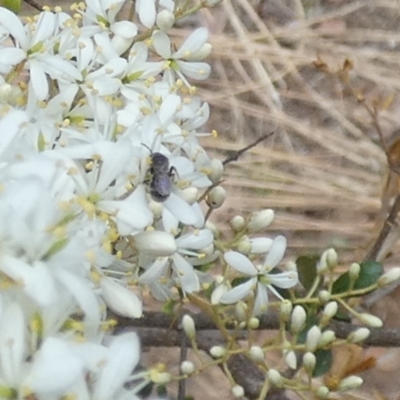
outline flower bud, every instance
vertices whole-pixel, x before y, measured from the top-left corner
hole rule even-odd
[[[318,326],[314,325],[307,333],[306,344],[305,342],[305,347],[307,351],[313,352],[317,349],[319,341],[320,341],[321,337],[321,331]]]
[[[321,386],[317,389],[316,394],[317,398],[321,399],[325,399],[329,398],[330,393],[329,389],[325,386]]]
[[[321,324],[324,326],[328,324],[334,315],[336,315],[338,309],[338,305],[336,301],[331,301],[325,305],[323,313],[322,312]]]
[[[399,279],[400,277],[400,269],[399,267],[395,267],[393,268],[392,268],[380,277],[378,281],[378,286],[384,286],[389,284]]]
[[[244,229],[246,224],[244,217],[240,216],[241,215],[237,215],[234,217],[229,221],[231,228],[234,232],[238,232]]]
[[[297,359],[296,355],[294,351],[289,351],[284,357],[285,361],[289,368],[294,369],[298,368],[297,367]]]
[[[280,319],[284,322],[285,322],[289,321],[293,306],[291,302],[289,300],[285,299],[281,301],[280,306]]]
[[[171,255],[175,253],[177,249],[175,238],[170,234],[166,232],[160,231],[145,231],[147,232],[142,232],[134,236],[135,245],[138,251],[156,257],[160,257],[167,256]]]
[[[326,303],[330,300],[331,296],[331,294],[326,290],[322,290],[318,293],[318,297],[321,303],[325,304]]]
[[[218,159],[212,159],[210,164],[211,170],[210,174],[208,174],[209,179],[210,179],[213,184],[218,184],[221,180],[223,175],[224,169],[223,163]]]
[[[220,346],[213,346],[209,351],[211,356],[214,358],[219,358],[223,357],[226,353],[226,349],[224,347]]]
[[[265,359],[265,355],[261,347],[257,346],[252,346],[249,350],[249,356],[252,361],[257,362],[263,362]]]
[[[318,347],[324,347],[329,344],[333,342],[336,339],[335,332],[331,330],[327,330],[322,333],[322,334],[318,344]]]
[[[259,232],[263,230],[271,224],[274,218],[274,211],[270,209],[266,209],[261,211],[253,213],[247,226],[249,232],[256,233],[254,232]]]
[[[194,187],[189,187],[182,190],[181,191],[181,196],[187,203],[191,205],[195,203],[197,201],[198,197],[198,189]]]
[[[237,250],[241,253],[246,255],[250,253],[251,249],[251,244],[250,240],[248,236],[243,236],[245,237],[242,237],[237,246]]]
[[[240,301],[236,303],[235,308],[235,312],[236,316],[239,321],[246,321],[247,319],[248,308],[246,304],[242,301]]]
[[[249,251],[253,254],[261,254],[265,253],[269,251],[273,242],[273,240],[269,238],[252,238],[254,239],[250,239],[251,247],[251,251]]]
[[[260,324],[260,322],[258,318],[254,317],[253,317],[249,320],[248,325],[248,327],[253,330],[258,329],[258,328]]]
[[[245,393],[243,387],[239,385],[234,385],[231,390],[234,397],[237,398],[243,397]]]
[[[377,328],[382,327],[383,324],[381,320],[377,317],[367,313],[360,313],[362,314],[358,314],[357,317],[360,321],[371,327],[373,327]]]
[[[291,322],[291,332],[296,333],[300,332],[303,327],[304,327],[307,315],[303,307],[299,305],[296,305],[292,313]]]
[[[332,248],[328,249],[329,250],[324,251],[317,266],[317,269],[318,273],[322,274],[328,269],[332,270],[337,266],[338,258],[336,251]]]
[[[196,335],[195,324],[193,319],[190,315],[186,314],[185,314],[182,319],[182,326],[185,333],[188,338],[192,340],[194,339]]]
[[[194,52],[188,57],[186,59],[190,61],[199,61],[203,60],[208,57],[211,53],[213,49],[212,45],[209,43],[205,43],[198,51]]]
[[[171,11],[164,9],[157,14],[156,19],[156,24],[158,28],[162,31],[167,31],[174,25],[175,21],[175,17],[173,13]]]
[[[221,186],[218,186],[211,189],[206,199],[206,202],[209,207],[215,209],[219,208],[224,202],[226,198],[227,194],[225,189]]]
[[[283,386],[284,382],[284,381],[280,373],[275,369],[270,369],[267,373],[267,377],[270,382],[275,386],[279,388]]]
[[[363,379],[358,376],[349,376],[345,378],[339,383],[338,390],[342,391],[346,391],[355,389],[362,385],[363,381]]]
[[[195,370],[195,367],[193,363],[189,361],[184,361],[183,363],[182,361],[180,368],[182,373],[187,375],[191,375]]]
[[[358,343],[362,342],[367,338],[368,338],[370,334],[370,330],[367,328],[361,327],[363,328],[359,328],[353,332],[350,333],[347,339],[349,342],[354,343]]]
[[[308,352],[304,354],[303,359],[303,364],[304,368],[308,375],[312,375],[313,372],[316,365],[316,358],[314,354],[310,352]]]
[[[360,271],[360,265],[356,263],[352,263],[349,269],[349,276],[352,281],[354,281],[359,277]]]

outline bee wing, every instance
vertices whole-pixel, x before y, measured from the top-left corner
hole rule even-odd
[[[159,202],[163,202],[167,200],[167,199],[171,193],[171,181],[169,175],[165,174],[154,174],[153,177],[150,188],[151,196],[152,194],[153,199]]]

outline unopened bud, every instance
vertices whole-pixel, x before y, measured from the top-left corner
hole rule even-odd
[[[360,271],[360,265],[357,263],[352,263],[349,269],[349,274],[350,280],[354,281],[359,277]]]
[[[182,189],[180,194],[181,196],[188,204],[193,205],[198,199],[198,189],[194,187],[189,187],[184,189]]]
[[[379,318],[370,314],[366,313],[362,313],[357,315],[358,319],[362,322],[369,326],[369,327],[373,327],[377,328],[382,327],[383,323]]]
[[[237,246],[237,250],[241,253],[246,255],[250,253],[251,249],[251,244],[250,240],[248,236],[243,236],[245,237],[242,237]]]
[[[236,214],[229,222],[231,227],[234,232],[238,232],[244,229],[246,224],[246,222],[243,216],[237,215]]]
[[[270,209],[266,209],[261,211],[253,213],[247,226],[248,227],[248,231],[253,233],[262,231],[263,230],[271,224],[274,218],[274,211]]]
[[[317,265],[317,271],[319,274],[323,274],[328,269],[332,270],[337,266],[338,258],[336,251],[332,248],[329,249],[325,251],[324,251]]]
[[[254,239],[250,239],[251,247],[251,251],[249,251],[253,254],[263,254],[269,251],[273,242],[273,240],[269,238],[252,238]]]
[[[346,391],[355,389],[362,385],[363,381],[363,379],[358,376],[353,375],[345,378],[339,383],[338,390],[342,391]]]
[[[231,390],[234,397],[237,398],[243,397],[245,393],[243,387],[239,385],[234,385]]]
[[[307,333],[306,344],[305,342],[305,347],[307,351],[313,352],[317,349],[319,341],[320,341],[321,337],[321,331],[318,326],[314,325]]]
[[[305,324],[307,315],[303,307],[298,305],[296,305],[292,313],[291,322],[291,330],[293,333],[297,333],[301,331]]]
[[[297,367],[297,359],[296,355],[294,351],[289,351],[284,357],[285,361],[289,368],[294,369],[298,368]]]
[[[267,373],[267,377],[270,382],[275,386],[279,388],[283,386],[284,382],[284,381],[280,373],[275,369],[270,369]]]
[[[249,356],[252,361],[257,362],[262,362],[265,360],[265,356],[263,351],[261,347],[257,346],[252,346],[249,350]]]
[[[162,31],[167,31],[174,25],[175,21],[175,17],[173,13],[171,11],[164,9],[157,14],[156,19],[156,23],[158,28]]]
[[[325,386],[321,386],[317,389],[316,394],[317,398],[320,399],[325,399],[329,398],[330,394],[329,388]]]
[[[223,163],[218,159],[212,159],[210,165],[211,171],[208,175],[209,178],[213,184],[218,184],[221,180],[223,175],[224,169]]]
[[[338,305],[337,302],[333,301],[331,301],[325,305],[321,320],[321,325],[324,326],[328,324],[332,318],[332,317],[336,315],[338,309]]]
[[[310,352],[308,352],[304,354],[303,359],[303,364],[304,368],[307,373],[307,374],[312,375],[313,372],[316,365],[316,358],[314,354]]]
[[[329,291],[325,290],[321,290],[318,294],[318,297],[321,303],[323,304],[327,303],[330,299],[331,297],[331,293]]]
[[[235,305],[235,312],[236,316],[239,321],[245,321],[247,320],[248,306],[244,302],[240,301]]]
[[[249,320],[248,325],[248,327],[253,330],[258,329],[258,328],[260,324],[260,322],[258,318],[254,317],[253,317]]]
[[[227,194],[225,189],[221,186],[217,186],[212,189],[211,190],[208,195],[206,201],[207,205],[211,208],[216,209],[220,207],[224,202],[226,198]]]
[[[186,375],[190,375],[195,371],[195,367],[193,363],[189,361],[183,361],[180,368],[182,373]]]
[[[223,357],[226,353],[226,349],[224,347],[220,346],[213,346],[209,351],[211,356],[215,358],[219,358]]]
[[[379,278],[378,282],[378,286],[384,286],[389,284],[399,279],[400,277],[400,269],[399,267],[395,267],[393,268],[392,268]]]
[[[322,334],[318,344],[318,347],[324,347],[331,343],[336,339],[335,332],[331,330],[327,330],[322,333]]]
[[[185,58],[186,60],[195,61],[199,61],[203,60],[208,57],[211,53],[213,49],[212,45],[210,43],[206,43],[197,51],[192,53],[189,57]]]
[[[370,333],[370,330],[367,328],[361,327],[363,328],[359,328],[355,331],[351,333],[350,334],[347,339],[349,342],[354,343],[358,343],[362,342],[369,337]]]
[[[189,315],[187,314],[183,316],[182,321],[182,326],[185,333],[188,338],[192,340],[194,339],[196,335],[195,324],[193,318]]]
[[[285,299],[281,301],[280,306],[280,319],[284,322],[285,322],[289,321],[293,306],[291,302],[289,300]]]

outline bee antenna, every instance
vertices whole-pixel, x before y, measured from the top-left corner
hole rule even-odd
[[[142,145],[148,149],[151,153],[152,155],[153,153],[153,152],[150,147],[143,143],[140,144]]]

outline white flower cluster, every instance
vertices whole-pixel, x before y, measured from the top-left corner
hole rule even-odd
[[[211,52],[206,29],[196,29],[177,50],[166,32],[174,23],[174,2],[170,0],[137,0],[138,24],[116,17],[126,1],[89,0],[73,7],[73,17],[59,10],[43,12],[25,22],[6,9],[0,8],[0,363],[0,398],[58,399],[65,395],[75,399],[134,399],[139,389],[128,382],[139,379],[132,374],[139,359],[139,340],[134,332],[113,337],[107,334],[107,307],[120,315],[135,318],[142,316],[142,303],[138,292],[146,286],[158,300],[167,300],[179,290],[182,295],[200,290],[202,282],[211,282],[212,278],[194,268],[214,261],[221,255],[215,251],[213,234],[205,225],[205,217],[198,201],[200,192],[221,180],[222,164],[210,159],[198,141],[199,130],[209,117],[208,105],[195,97],[187,79],[207,79],[211,67],[202,61]],[[250,276],[251,286],[257,287],[257,302],[267,300],[259,274],[267,276],[266,268],[259,272],[251,265],[232,252],[227,252],[224,259],[235,268]],[[222,296],[221,302],[231,303],[244,297],[250,289],[249,282],[244,290],[233,289]],[[275,275],[267,282],[287,288],[295,283],[293,275],[283,285],[277,281],[284,276]],[[279,260],[276,255],[269,262],[273,268]],[[278,253],[284,255],[281,242],[271,247],[279,247]]]

